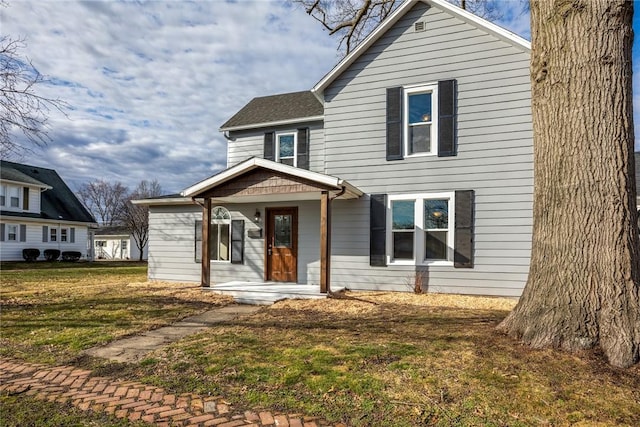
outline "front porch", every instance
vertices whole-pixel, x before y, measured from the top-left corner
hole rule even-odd
[[[329,293],[322,293],[319,286],[292,283],[272,282],[262,282],[232,281],[213,285],[209,287],[203,287],[203,290],[225,295],[232,296],[237,303],[255,305],[270,305],[276,302],[287,299],[322,299],[327,297]],[[332,292],[339,292],[345,290],[343,288],[333,289]]]

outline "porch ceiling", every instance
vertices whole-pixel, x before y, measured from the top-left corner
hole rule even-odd
[[[319,200],[322,191],[329,191],[344,199],[357,198],[364,193],[354,186],[339,178],[285,165],[260,158],[251,158],[239,164],[215,175],[188,188],[182,192],[183,197],[200,198],[210,198],[217,201],[229,203],[242,203],[268,201]]]

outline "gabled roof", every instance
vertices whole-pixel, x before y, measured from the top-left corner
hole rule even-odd
[[[254,98],[225,123],[220,128],[221,131],[229,131],[252,128],[294,123],[303,121],[318,120],[323,120],[323,106],[313,94],[309,91],[302,91]]]
[[[23,164],[10,162],[2,160],[0,164],[0,168],[4,173],[5,169],[15,171],[13,172],[7,172],[10,176],[16,172],[32,179],[32,183],[40,183],[35,185],[43,184],[46,190],[41,193],[41,214],[37,214],[8,211],[2,211],[2,215],[19,217],[92,223],[96,222],[92,216],[60,177],[55,170]]]
[[[291,177],[308,181],[338,191],[344,189],[344,198],[356,198],[361,196],[363,192],[342,179],[332,176],[306,170],[260,158],[252,157],[238,164],[200,182],[184,190],[181,194],[185,197],[197,197],[211,189],[241,176],[256,169],[261,168],[269,171],[281,173]]]
[[[100,227],[94,231],[94,237],[101,236],[128,236],[132,233],[124,226],[106,226],[104,227]]]
[[[491,33],[504,40],[527,50],[531,50],[531,45],[529,41],[501,27],[456,6],[444,0],[406,0],[403,4],[383,21],[352,51],[344,58],[312,88],[311,92],[319,99],[323,99],[323,91],[341,74],[397,22],[419,2],[425,3],[429,5],[445,11],[463,20],[468,23],[481,28]]]

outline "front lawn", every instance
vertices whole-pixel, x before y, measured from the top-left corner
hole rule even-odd
[[[0,298],[2,313],[0,356],[48,364],[69,363],[95,370],[94,374],[126,378],[160,386],[178,393],[186,392],[222,396],[236,408],[296,412],[357,426],[477,425],[482,426],[595,425],[640,425],[640,365],[627,370],[609,368],[598,353],[588,352],[573,355],[549,350],[531,350],[495,332],[495,327],[514,304],[511,300],[452,296],[387,293],[347,293],[346,298],[311,301],[285,301],[238,320],[230,321],[189,337],[153,353],[139,363],[119,364],[79,356],[81,349],[154,327],[225,302],[229,299],[201,292],[197,285],[147,284],[144,265],[112,266],[96,262],[90,266],[33,270],[3,268]],[[0,402],[9,409],[26,410],[19,400],[3,397]]]
[[[41,363],[55,364],[68,363],[79,355],[82,350],[128,335],[159,327],[220,304],[229,303],[228,298],[202,292],[198,286],[191,284],[147,283],[146,278],[146,264],[133,262],[97,262],[91,263],[38,262],[34,263],[2,263],[0,276],[2,284],[0,289],[1,319],[0,356]]]

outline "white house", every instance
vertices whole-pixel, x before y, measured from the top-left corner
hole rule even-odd
[[[99,260],[140,260],[140,251],[132,234],[125,227],[115,226],[113,227],[101,227],[93,233],[93,239],[94,259]],[[143,246],[143,254],[142,259],[146,260],[148,256],[148,245]]]
[[[142,201],[150,206],[149,279],[201,282],[204,287],[231,281],[299,283],[325,291],[337,286],[357,290],[412,290],[418,282],[424,291],[509,296],[520,296],[527,279],[531,246],[533,189],[533,161],[529,41],[442,0],[407,0],[309,91],[255,98],[220,127],[228,141],[227,169],[187,188],[180,194]]]
[[[0,260],[5,261],[23,260],[23,249],[31,248],[40,250],[40,259],[44,259],[44,250],[57,248],[60,252],[71,251],[81,252],[82,257],[88,257],[88,228],[96,225],[94,219],[55,171],[50,169],[5,161],[1,161],[0,168]]]

